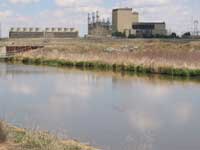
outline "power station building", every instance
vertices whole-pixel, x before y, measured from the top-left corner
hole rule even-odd
[[[147,37],[162,36],[167,35],[166,25],[165,22],[139,22],[137,23],[133,23],[132,27],[131,34],[136,36],[137,37]]]
[[[108,18],[106,22],[105,19],[102,19],[101,21],[98,10],[95,15],[95,13],[89,14],[88,15],[88,35],[94,37],[108,37],[112,35],[112,27],[109,19]]]
[[[9,38],[77,38],[79,36],[79,32],[73,28],[47,28],[43,29],[39,28],[11,28],[9,34]]]
[[[131,30],[132,28],[132,24],[135,23],[139,22],[139,13],[137,12],[133,12],[132,8],[117,8],[119,9],[114,9],[112,12],[112,30],[113,34],[115,32],[119,32],[123,33],[127,31],[127,30]]]
[[[133,12],[133,9],[131,8],[119,8],[117,9],[113,9],[112,14],[112,33],[120,32],[125,34],[126,38],[127,37],[130,35],[132,35],[136,37],[150,37],[159,36],[163,36],[167,35],[166,24],[163,22],[139,22],[139,13],[137,12]]]

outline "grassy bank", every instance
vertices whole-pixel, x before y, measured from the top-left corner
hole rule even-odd
[[[150,74],[148,73],[155,74],[164,74],[172,76],[181,76],[186,77],[199,76],[200,74],[200,69],[194,69],[180,68],[164,67],[152,68],[148,66],[138,65],[130,64],[132,65],[124,64],[111,64],[102,62],[98,62],[94,61],[95,62],[83,61],[77,61],[79,62],[74,61],[70,61],[55,59],[36,58],[26,57],[18,57],[20,56],[10,59],[6,60],[14,63],[17,62],[21,62],[24,64],[44,65],[58,67],[75,67],[83,69],[88,69],[101,70],[105,71],[107,70],[111,70],[115,72],[126,72],[135,73]]]
[[[154,40],[143,40],[139,39],[131,40],[120,40],[112,39],[100,40],[91,39],[93,40],[81,39],[49,39],[45,40],[39,39],[21,39],[13,40],[15,39],[2,43],[0,41],[0,44],[9,45],[9,44],[13,45],[42,45],[45,47],[31,52],[26,52],[17,56],[14,61],[20,61],[26,64],[51,65],[50,66],[76,67],[90,69],[110,70],[117,71],[124,71],[134,73],[144,73],[165,74],[175,76],[200,76],[200,41],[164,41],[156,39]]]
[[[5,150],[94,150],[96,149],[92,148],[89,146],[84,145],[72,140],[62,140],[51,134],[47,132],[31,131],[32,130],[21,129],[10,125],[5,123],[6,122],[0,122],[0,149]]]

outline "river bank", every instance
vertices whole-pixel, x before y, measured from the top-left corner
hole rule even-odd
[[[51,66],[74,67],[93,69],[109,70],[118,71],[124,71],[136,73],[142,73],[165,74],[175,76],[200,76],[200,64],[199,60],[200,56],[200,41],[174,41],[152,40],[143,40],[139,39],[133,40],[119,40],[115,39],[109,40],[103,40],[65,39],[60,40],[56,39],[54,40],[34,40],[32,41],[34,45],[44,45],[44,48],[21,54],[10,60],[14,62],[17,61],[27,64],[47,65]],[[15,41],[7,41],[7,45],[11,44],[26,45],[31,43],[31,40],[17,40]]]
[[[60,139],[56,136],[51,134],[48,132],[35,131],[26,129],[19,128],[11,125],[4,122],[0,122],[0,150],[94,150],[96,149],[73,140],[64,140]]]

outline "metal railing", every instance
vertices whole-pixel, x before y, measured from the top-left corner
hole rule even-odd
[[[39,48],[43,48],[43,46],[10,46],[6,47],[6,52],[4,53],[0,53],[0,59],[11,58],[17,55],[18,54],[29,51],[35,50]]]

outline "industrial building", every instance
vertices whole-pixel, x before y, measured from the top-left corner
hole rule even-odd
[[[96,13],[88,14],[88,34],[89,36],[98,37],[108,37],[112,35],[112,29],[111,24],[109,19],[108,18],[106,22],[105,19],[102,19],[101,21],[98,10]]]
[[[118,32],[124,33],[125,32],[132,29],[132,24],[135,23],[139,22],[139,13],[137,12],[133,12],[132,8],[117,8],[119,9],[114,9],[112,12],[112,31],[113,33]]]
[[[39,28],[11,28],[9,34],[9,38],[77,38],[79,36],[79,32],[73,28],[47,28],[43,29]]]
[[[149,37],[162,36],[167,35],[166,25],[165,22],[140,22],[136,23],[133,23],[131,33],[129,34],[134,35],[137,37]]]
[[[127,38],[130,35],[132,35],[136,37],[150,37],[159,36],[163,36],[167,35],[166,24],[163,22],[139,22],[139,13],[137,12],[133,12],[133,9],[131,8],[120,8],[116,9],[113,9],[112,14],[112,33],[120,32],[124,34]]]

